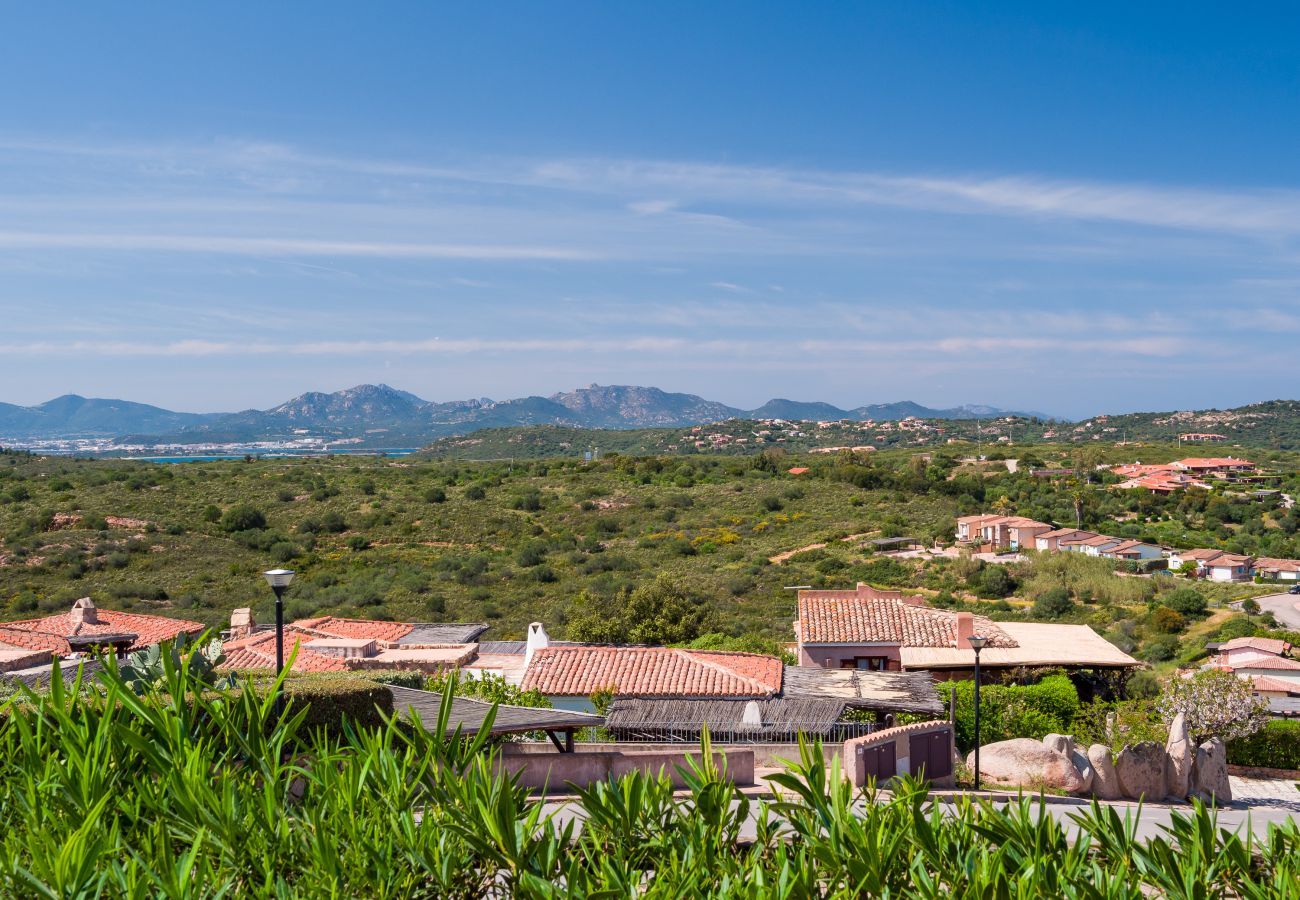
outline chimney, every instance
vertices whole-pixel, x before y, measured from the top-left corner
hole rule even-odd
[[[251,608],[237,608],[232,613],[230,623],[229,636],[231,640],[237,640],[249,636],[253,631],[255,624],[251,612]]]
[[[75,601],[72,607],[70,615],[72,625],[76,628],[84,624],[91,625],[99,623],[96,606],[91,598],[85,597]]]
[[[533,621],[528,627],[524,665],[525,671],[528,669],[535,651],[549,647],[549,637],[542,623]]]
[[[956,631],[956,647],[960,649],[965,649],[969,648],[969,638],[974,635],[973,620],[973,614],[969,612],[958,612],[955,619]]]

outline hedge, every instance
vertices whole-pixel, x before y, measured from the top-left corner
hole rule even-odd
[[[391,691],[385,686],[366,679],[356,678],[292,678],[285,681],[285,693],[293,710],[306,703],[308,712],[303,725],[308,729],[323,728],[332,733],[340,732],[345,721],[356,727],[382,727],[385,717],[393,714],[393,700]]]
[[[1296,770],[1300,769],[1300,721],[1272,720],[1267,723],[1264,729],[1249,737],[1230,741],[1227,747],[1228,763],[1236,765],[1254,767]]]
[[[1032,685],[981,685],[981,742],[985,744],[1020,737],[1041,738],[1048,733],[1070,733],[1080,702],[1075,686],[1066,675],[1051,675]],[[969,680],[940,683],[937,687],[948,703],[956,695],[956,736],[958,745],[964,752],[974,746],[974,682]]]

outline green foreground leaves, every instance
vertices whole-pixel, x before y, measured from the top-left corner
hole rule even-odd
[[[675,796],[667,776],[636,774],[579,791],[577,816],[562,819],[496,769],[499,756],[483,736],[445,736],[445,720],[429,730],[389,721],[385,727],[332,734],[305,728],[306,710],[293,705],[278,719],[271,696],[247,687],[226,693],[208,692],[185,658],[165,664],[160,688],[138,695],[111,669],[97,685],[54,686],[48,695],[23,694],[0,709],[0,893],[17,897],[664,897],[707,896],[783,898],[885,896],[954,897],[1300,897],[1300,830],[1292,822],[1260,840],[1226,833],[1203,807],[1176,816],[1168,834],[1139,841],[1133,821],[1097,805],[1077,814],[1075,835],[1027,800],[1004,809],[967,801],[946,812],[929,802],[923,785],[906,781],[889,800],[851,789],[815,746],[801,747],[801,760],[775,779],[783,799],[773,803],[750,800],[734,789],[708,753],[684,774],[688,789]]]

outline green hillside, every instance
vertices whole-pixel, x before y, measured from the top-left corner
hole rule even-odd
[[[573,458],[511,463],[397,459],[285,459],[175,465],[0,455],[0,613],[14,619],[65,610],[78,596],[90,595],[103,607],[155,612],[224,625],[232,608],[252,605],[261,620],[270,619],[270,595],[258,573],[282,563],[301,572],[286,601],[291,618],[327,613],[408,620],[488,622],[497,638],[520,637],[528,621],[543,620],[555,636],[602,640],[685,641],[710,632],[790,640],[795,585],[840,586],[861,582],[921,588],[937,599],[1003,617],[1025,617],[1043,594],[1066,585],[1071,601],[1052,615],[1087,622],[1133,649],[1162,636],[1143,625],[1165,584],[1115,576],[1104,560],[1079,560],[1063,573],[1034,562],[1006,568],[964,559],[903,560],[872,553],[863,537],[909,535],[926,542],[950,538],[955,516],[1000,507],[1058,523],[1073,520],[1074,494],[1082,490],[1085,524],[1112,533],[1300,557],[1297,516],[1228,492],[1168,499],[1106,491],[1103,484],[1009,473],[1003,461],[963,462],[958,451],[792,456],[771,448],[757,457],[636,457],[611,454],[588,466]],[[1298,488],[1294,455],[1274,454],[1284,489]],[[1042,464],[1066,464],[1068,454],[1032,448]],[[1250,587],[1208,590],[1213,601],[1251,593]],[[1089,447],[1089,452],[1125,458],[1130,448]],[[811,467],[803,476],[787,474],[795,464]]]

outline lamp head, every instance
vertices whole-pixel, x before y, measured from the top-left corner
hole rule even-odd
[[[973,635],[968,638],[969,643],[976,653],[977,653],[985,647],[989,641],[989,638],[983,636]]]
[[[264,576],[268,584],[274,589],[281,590],[288,587],[295,575],[294,571],[286,569],[274,569],[265,572]]]

